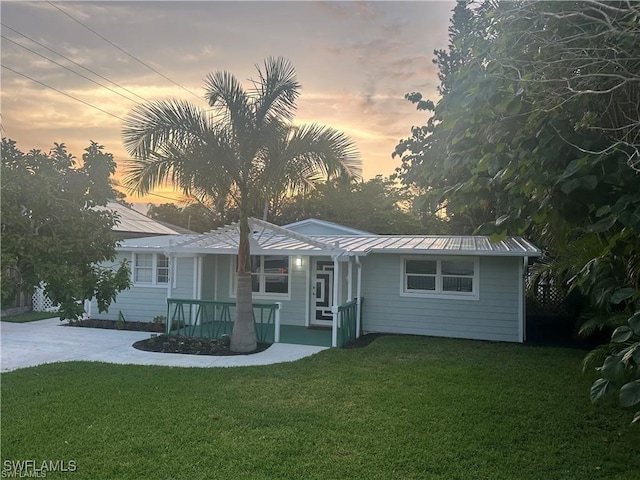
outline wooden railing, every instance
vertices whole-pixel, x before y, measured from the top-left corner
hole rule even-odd
[[[338,347],[342,347],[353,341],[357,338],[357,299],[354,299],[338,307]]]
[[[168,298],[167,303],[167,310],[166,333],[170,335],[181,335],[193,337],[218,338],[232,333],[236,306],[235,302],[223,302],[204,300]],[[259,303],[253,303],[253,319],[258,343],[265,343],[278,342],[280,335],[280,303],[267,304]]]

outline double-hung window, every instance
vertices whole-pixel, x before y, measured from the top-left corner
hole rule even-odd
[[[438,298],[455,298],[478,299],[479,295],[478,281],[479,277],[479,266],[477,257],[446,257],[442,258],[432,257],[402,257],[402,282],[401,295],[428,296]]]
[[[288,256],[266,255],[264,256],[251,256],[251,268],[252,292],[258,296],[275,297],[285,297],[289,295],[290,271],[290,260]],[[235,277],[233,280],[233,292],[235,295]],[[237,270],[237,259],[236,261],[236,272]]]
[[[133,279],[135,284],[162,285],[167,285],[169,281],[169,258],[162,254],[150,253],[135,253],[133,264]]]

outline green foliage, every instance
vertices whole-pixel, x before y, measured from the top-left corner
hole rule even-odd
[[[96,206],[104,206],[113,195],[109,177],[116,171],[112,155],[102,152],[103,147],[93,142],[85,149],[82,166],[77,167],[73,156],[68,153],[64,144],[56,144],[49,155],[35,149],[26,154],[18,150],[14,141],[2,138],[2,263],[4,272],[11,271],[13,275],[4,275],[2,286],[2,302],[17,290],[31,291],[43,282],[46,295],[56,304],[60,304],[60,319],[74,319],[83,313],[82,300],[96,298],[99,310],[105,311],[118,292],[129,287],[129,267],[124,263],[114,270],[101,267],[99,263],[114,260],[116,242],[111,230],[117,220],[111,212],[92,210]]]
[[[433,113],[424,127],[413,127],[411,136],[399,143],[394,154],[403,160],[398,174],[405,184],[421,190],[446,209],[454,231],[476,232],[496,239],[508,235],[525,235],[544,249],[546,257],[539,271],[589,298],[591,309],[600,316],[626,314],[634,310],[640,288],[640,177],[638,173],[640,117],[638,107],[640,74],[639,9],[636,3],[595,1],[586,6],[580,2],[458,2],[451,22],[449,52],[436,52],[436,62],[440,70],[442,98],[435,105],[424,101],[419,93],[407,95],[408,100]],[[609,383],[599,382],[596,392],[608,392]]]
[[[278,212],[274,212],[274,221],[281,225],[309,218],[317,218],[380,234],[437,234],[446,233],[447,226],[445,221],[435,216],[421,215],[412,205],[411,192],[390,180],[379,175],[365,182],[330,181],[317,185],[315,189],[304,195],[298,195],[289,199]]]
[[[126,321],[124,314],[120,310],[118,313],[118,318],[115,325],[117,330],[121,330],[125,329],[125,325]]]
[[[156,205],[150,204],[147,212],[147,216],[155,220],[164,222],[197,232],[203,233],[238,220],[237,215],[233,216],[234,210],[229,211],[227,210],[218,211],[200,203],[193,203],[183,207],[170,203],[165,203]]]
[[[595,381],[591,388],[591,401],[595,403],[604,399],[617,395],[620,407],[640,407],[640,310],[628,319],[627,324],[618,327],[612,334],[611,343],[608,347],[609,353],[604,359],[602,366],[597,369],[602,377]],[[633,422],[640,420],[640,408],[635,414]]]

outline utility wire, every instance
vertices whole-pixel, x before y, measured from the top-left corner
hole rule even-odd
[[[34,79],[9,67],[5,66],[4,64],[0,64],[1,67],[6,69],[16,74],[28,79],[45,87],[55,91],[72,99],[82,103],[88,106],[120,120],[124,121],[126,120],[118,116],[89,103],[83,100],[77,98],[67,93],[50,86],[44,83]]]
[[[141,96],[121,85],[107,78],[75,61],[56,51],[28,36],[23,33],[18,31],[7,25],[1,22],[2,27],[6,28],[38,45],[43,48],[61,57],[79,67],[102,79],[140,99],[146,102],[149,102],[149,100]]]
[[[0,37],[36,55],[77,75],[85,79],[118,95],[127,100],[135,103],[140,106],[140,103],[124,95],[119,92],[88,77],[71,69],[66,66],[55,61],[25,46],[18,43],[3,35],[0,35]]]
[[[123,49],[111,41],[88,26],[65,11],[50,1],[46,2],[68,17],[81,25],[120,51],[141,64],[170,82],[196,97],[200,100],[204,100],[201,97],[185,87],[176,82],[133,55]]]

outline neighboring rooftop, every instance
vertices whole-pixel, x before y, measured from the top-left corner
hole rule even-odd
[[[118,202],[111,201],[104,207],[94,207],[98,210],[110,210],[115,212],[118,216],[118,221],[113,231],[118,233],[122,238],[130,238],[145,237],[161,235],[195,234],[197,233],[174,225],[154,220],[141,213]]]
[[[310,218],[281,226],[285,229],[306,235],[358,235],[373,236],[377,234],[330,222],[313,218]]]

